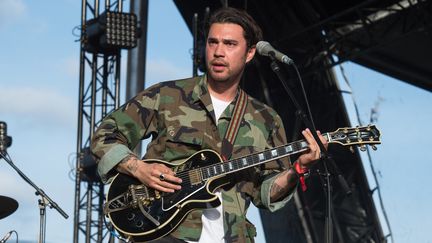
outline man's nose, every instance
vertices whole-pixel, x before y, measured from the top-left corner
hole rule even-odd
[[[216,57],[223,57],[224,55],[224,49],[223,45],[219,43],[220,44],[217,44],[215,48],[214,55]]]

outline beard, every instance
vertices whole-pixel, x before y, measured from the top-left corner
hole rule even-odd
[[[210,80],[220,84],[225,83],[229,84],[230,83],[237,81],[241,75],[243,71],[244,70],[239,70],[236,72],[229,63],[223,60],[219,59],[214,59],[207,62],[207,71],[208,77]]]

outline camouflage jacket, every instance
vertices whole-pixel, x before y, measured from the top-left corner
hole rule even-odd
[[[200,77],[159,83],[143,91],[117,110],[110,114],[105,118],[93,137],[92,144],[92,151],[98,162],[98,172],[104,182],[108,182],[116,172],[114,168],[141,140],[152,136],[152,140],[149,144],[144,159],[149,158],[179,163],[201,149],[211,149],[221,153],[221,142],[230,121],[235,104],[235,100],[228,106],[216,123],[210,96],[207,88],[206,75]],[[259,208],[265,208],[274,211],[284,206],[289,199],[291,195],[277,202],[270,203],[270,189],[274,180],[279,172],[290,166],[288,157],[281,161],[274,161],[238,172],[231,180],[235,181],[234,186],[222,190],[224,228],[226,242],[253,242],[256,234],[255,228],[246,218],[247,209],[251,201]],[[281,119],[274,110],[248,95],[248,103],[234,145],[232,159],[286,143],[285,131]],[[186,218],[172,234],[176,238],[193,241],[197,241],[200,237],[202,225],[201,220],[202,210],[194,210]]]

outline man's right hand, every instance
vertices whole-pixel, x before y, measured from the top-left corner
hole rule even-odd
[[[150,187],[156,190],[164,192],[173,192],[176,190],[180,190],[182,181],[179,177],[176,177],[175,173],[172,169],[161,163],[147,163],[139,159],[132,155],[127,157],[121,162],[117,166],[117,170],[122,173],[135,177],[145,185]]]

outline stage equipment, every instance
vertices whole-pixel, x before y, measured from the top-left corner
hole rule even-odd
[[[11,146],[12,142],[12,137],[8,136],[7,133],[7,125],[5,122],[1,121],[0,122],[0,152],[5,151],[6,151],[7,148]]]
[[[270,45],[271,44],[265,41],[260,41],[256,44],[256,48],[258,53],[263,56],[269,56],[272,58],[274,58],[283,63],[288,64],[288,65],[293,64],[293,60],[286,55],[280,52]]]
[[[289,97],[296,109],[295,114],[299,117],[306,127],[310,129],[314,138],[318,144],[321,152],[320,159],[323,165],[324,173],[322,176],[324,181],[323,188],[326,193],[325,227],[325,242],[329,243],[333,242],[332,202],[331,188],[330,175],[331,177],[330,171],[334,171],[337,179],[346,195],[348,195],[352,193],[346,181],[332,157],[328,152],[319,138],[317,132],[311,112],[309,103],[301,76],[296,65],[291,59],[287,60],[288,57],[274,49],[268,42],[265,42],[266,45],[258,45],[263,42],[259,42],[257,45],[257,49],[260,54],[270,57],[272,61],[270,65],[272,70],[276,74]],[[300,84],[306,109],[307,108],[308,116],[303,110],[300,104],[297,100],[294,94],[287,84],[287,80],[281,71],[280,67],[276,61],[279,61],[283,63],[292,65],[296,71]],[[266,46],[268,50],[263,50],[264,46]],[[330,166],[332,170],[328,170]],[[375,146],[372,147],[376,150]]]
[[[1,196],[0,194],[0,206],[1,204],[0,213],[0,219],[4,218],[10,215],[14,212],[15,212],[18,207],[18,202],[15,200],[11,198],[5,196]]]
[[[5,151],[0,151],[0,158],[4,159],[19,175],[25,181],[36,190],[35,195],[42,197],[38,201],[38,206],[40,213],[40,227],[39,238],[38,243],[44,243],[46,238],[45,239],[46,229],[46,207],[52,208],[56,209],[66,220],[69,216],[60,208],[60,206],[51,199],[46,193],[29,179],[13,162],[9,154]],[[13,209],[14,203],[9,200],[9,205],[10,203]]]
[[[84,27],[84,47],[86,51],[94,53],[115,54],[121,49],[129,49],[134,48],[137,44],[138,33],[137,30],[137,18],[135,14],[131,13],[125,13],[109,11],[106,11],[98,17],[87,21]]]
[[[99,177],[97,174],[97,164],[92,155],[89,147],[85,148],[84,148],[81,155],[84,156],[80,159],[81,165],[81,175],[82,181],[93,182],[101,182]]]
[[[359,48],[364,53],[371,51],[370,47],[384,39],[379,37],[388,33],[386,29],[375,30],[369,20],[377,8],[393,13],[398,13],[403,11],[393,11],[393,5],[413,1],[379,1],[375,0],[365,1],[361,0],[334,4],[324,4],[320,1],[299,0],[274,2],[241,0],[215,1],[206,0],[190,3],[186,1],[174,0],[192,34],[197,21],[199,30],[205,27],[205,22],[201,15],[197,20],[192,17],[197,13],[202,13],[209,7],[212,11],[227,5],[246,10],[263,30],[263,37],[277,50],[293,59],[301,73],[313,113],[317,128],[321,130],[333,130],[338,127],[351,126],[342,95],[332,67],[338,64],[340,55],[349,56],[353,51],[339,52],[338,43],[350,44],[354,50]],[[306,182],[308,191],[298,190],[293,199],[286,206],[276,213],[260,210],[263,229],[267,242],[322,242],[332,240],[336,242],[387,242],[387,238],[391,236],[391,229],[384,233],[373,198],[378,190],[370,190],[364,168],[358,150],[353,153],[330,145],[332,156],[348,184],[351,194],[347,197],[347,192],[339,183],[332,183],[331,196],[320,185],[327,183],[322,177],[327,173],[321,162],[313,165],[311,174]],[[257,55],[247,66],[240,84],[248,94],[266,103],[276,110],[284,122],[288,141],[298,140],[301,130],[305,128],[302,121],[296,114],[296,108],[288,98],[283,86],[278,80],[274,72],[269,68],[270,60]],[[365,27],[359,36],[370,41],[370,45],[357,45],[356,39],[348,39],[348,35],[337,35],[337,29],[354,22]],[[302,95],[293,66],[281,65],[282,72],[288,79],[287,86],[297,95]],[[405,22],[404,14],[396,14],[402,25],[391,25],[396,29],[405,30],[410,29],[411,21]],[[336,182],[338,173],[329,166],[330,173]],[[330,209],[332,218],[324,217]],[[302,107],[306,110],[303,99],[299,99]],[[416,22],[427,19],[420,15]],[[332,200],[332,209],[328,205],[328,200]],[[396,48],[392,48],[384,53],[392,52]],[[384,227],[389,229],[387,219]],[[334,35],[339,38],[328,38]],[[297,157],[293,155],[292,162]],[[381,203],[381,212],[384,211]],[[331,227],[333,232],[328,232]]]
[[[121,50],[136,47],[139,36],[138,25],[142,27],[142,20],[137,19],[137,12],[131,13],[123,13],[123,1],[116,0],[100,1],[82,0],[81,14],[79,90],[79,102],[78,113],[75,180],[75,196],[73,242],[77,243],[81,241],[88,242],[114,242],[114,237],[104,224],[103,210],[104,190],[105,186],[96,175],[96,164],[90,153],[90,139],[100,122],[109,112],[119,107],[120,95]],[[147,5],[147,0],[141,0],[141,5]],[[135,5],[132,0],[131,6]]]
[[[4,243],[8,241],[7,240],[12,236],[12,233],[15,233],[16,235],[16,242],[18,242],[18,233],[14,230],[12,230],[10,231],[4,235],[4,236],[0,241],[0,243]]]

